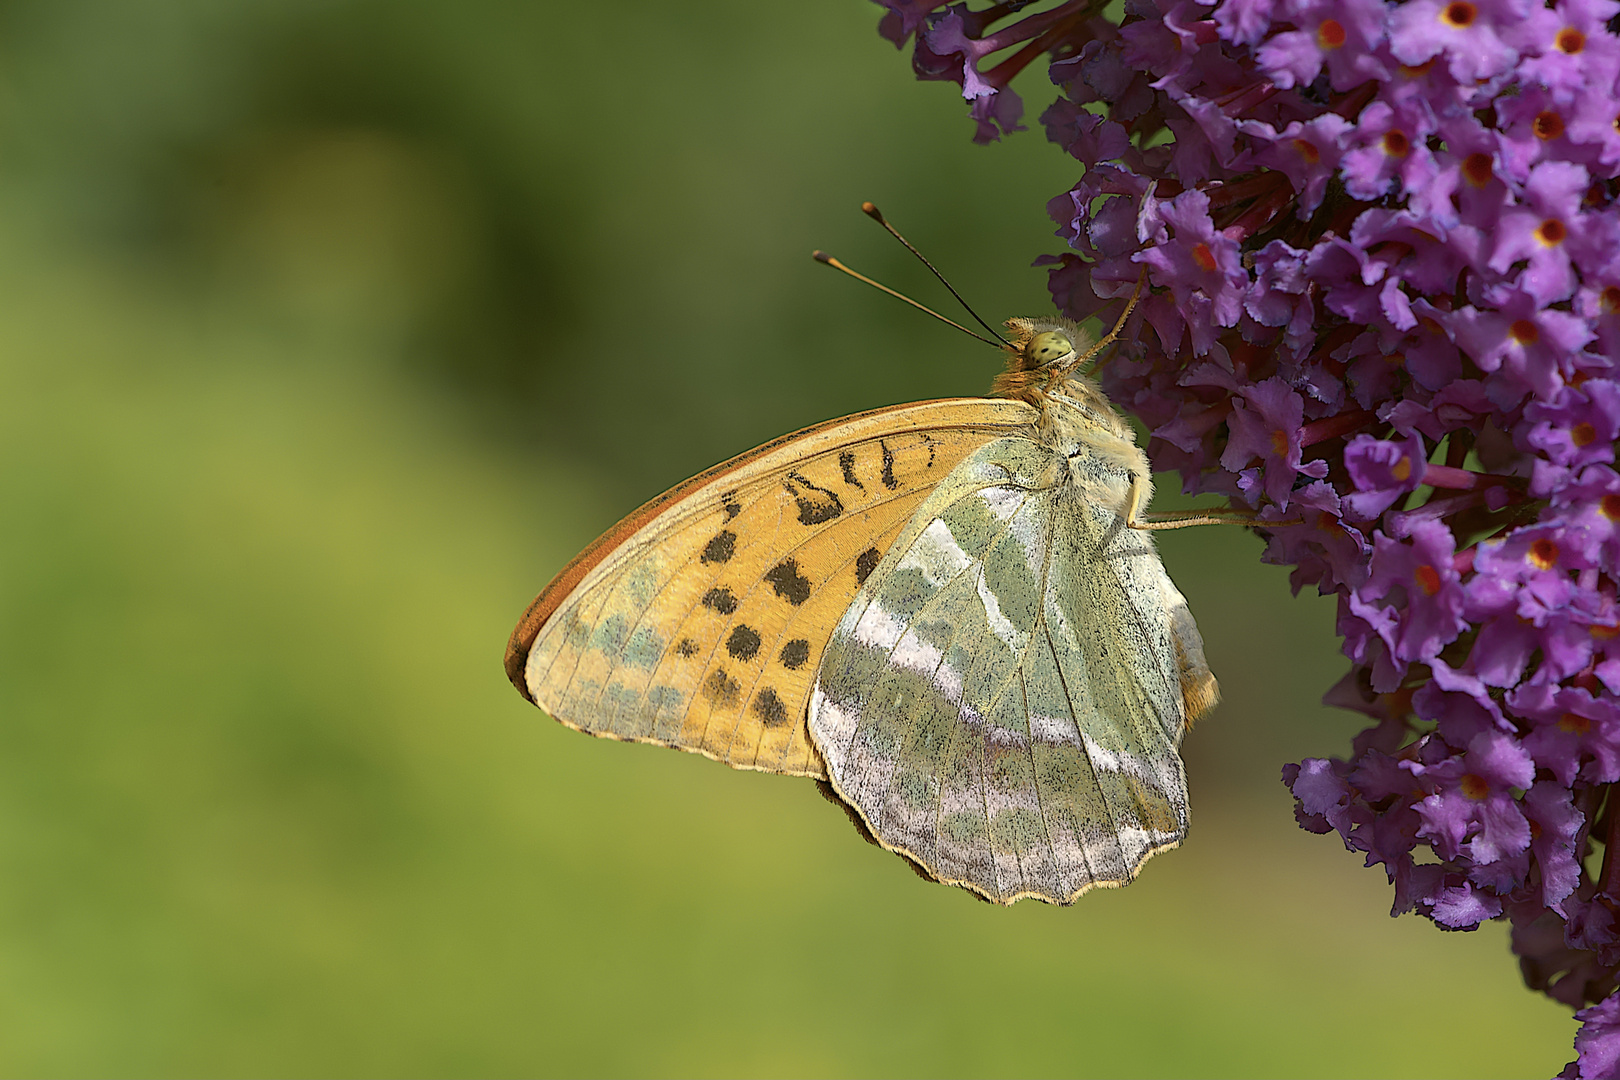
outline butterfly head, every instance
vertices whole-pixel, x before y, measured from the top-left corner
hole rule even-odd
[[[1012,397],[1038,405],[1040,396],[1060,380],[1070,377],[1073,370],[1091,348],[1094,339],[1071,320],[1059,318],[1011,318],[1004,324],[1011,332],[1011,342],[1004,348],[1008,355],[1007,369],[996,378],[991,392],[997,396]]]

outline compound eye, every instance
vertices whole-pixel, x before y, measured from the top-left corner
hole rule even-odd
[[[1028,348],[1029,358],[1039,365],[1050,364],[1074,353],[1074,347],[1067,335],[1059,331],[1046,331],[1037,335],[1032,339]]]

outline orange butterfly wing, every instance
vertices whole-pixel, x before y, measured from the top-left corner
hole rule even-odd
[[[709,470],[654,499],[615,526],[566,566],[530,606],[511,637],[506,654],[507,675],[523,694],[568,727],[611,738],[660,744],[698,753],[739,768],[825,778],[825,768],[807,733],[806,705],[824,646],[864,580],[925,497],[965,456],[991,439],[1031,428],[1038,413],[1023,402],[993,399],[948,399],[879,409],[824,423],[773,441]]]

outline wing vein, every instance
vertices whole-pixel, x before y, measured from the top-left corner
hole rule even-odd
[[[1046,814],[1040,788],[1040,774],[1035,760],[1036,744],[1033,720],[1030,709],[1027,682],[1027,672],[1020,666],[1019,671],[1019,683],[1024,704],[1023,713],[1029,733],[1028,750],[1031,768],[1031,786],[1034,791],[1038,813],[1046,839],[1054,875],[1058,873],[1057,847],[1052,837],[1051,826]]]
[[[1041,580],[1041,599],[1039,619],[1053,662],[1080,748],[1091,771],[1094,784],[1113,822],[1120,820],[1118,812],[1099,776],[1097,766],[1086,743],[1075,706],[1075,701],[1046,614],[1051,575],[1051,562],[1056,534],[1055,529],[1049,533]],[[1117,825],[1113,831],[1115,845],[1120,851],[1122,864],[1128,864],[1123,847],[1117,838]],[[1081,839],[1080,845],[1083,851],[1086,845]]]

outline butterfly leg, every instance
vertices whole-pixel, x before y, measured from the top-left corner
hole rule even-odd
[[[1149,515],[1142,513],[1141,508],[1151,490],[1146,478],[1132,472],[1130,489],[1126,503],[1126,524],[1129,528],[1144,531],[1164,530],[1211,524],[1258,525],[1256,512],[1242,509],[1215,507],[1198,510],[1174,511],[1162,514]]]

